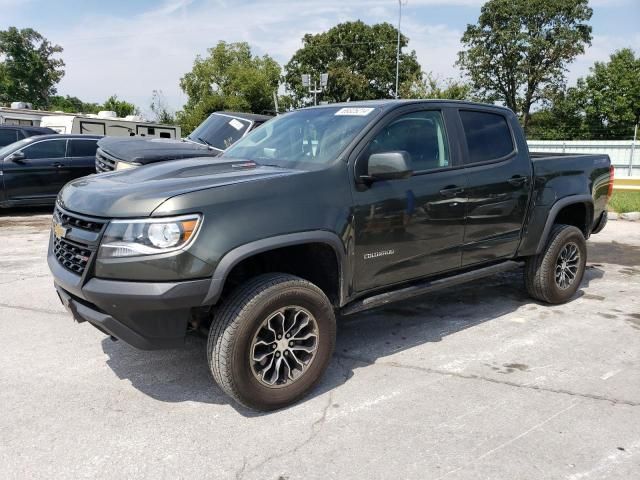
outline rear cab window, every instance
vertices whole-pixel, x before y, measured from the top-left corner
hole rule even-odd
[[[505,116],[498,113],[470,110],[460,110],[459,112],[465,136],[468,153],[464,163],[469,164],[488,162],[503,159],[515,151],[512,134]]]

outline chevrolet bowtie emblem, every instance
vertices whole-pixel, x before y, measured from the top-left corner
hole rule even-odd
[[[63,227],[63,226],[58,223],[54,223],[53,227],[53,231],[56,238],[61,239],[59,238],[64,238],[68,231],[68,228]]]

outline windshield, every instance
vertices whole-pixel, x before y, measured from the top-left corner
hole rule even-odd
[[[250,126],[251,122],[247,120],[219,113],[213,113],[201,124],[192,132],[188,135],[188,139],[198,143],[205,144],[220,150],[225,150],[242,137]]]
[[[304,169],[326,164],[334,160],[372,118],[375,114],[376,108],[340,107],[323,107],[296,111],[282,115],[264,124],[225,152],[222,156],[250,160],[257,163]]]

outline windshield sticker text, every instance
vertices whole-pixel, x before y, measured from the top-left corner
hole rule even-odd
[[[243,123],[235,119],[232,119],[227,123],[237,130],[241,130],[243,127]]]
[[[352,107],[345,107],[338,110],[335,114],[335,116],[366,116],[372,112],[375,108]]]

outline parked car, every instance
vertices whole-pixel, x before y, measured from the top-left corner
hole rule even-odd
[[[94,173],[94,160],[99,136],[50,134],[27,138],[11,144],[0,149],[0,176],[2,180],[0,192],[0,207],[10,207],[24,205],[53,205],[60,189],[68,182],[77,178]]]
[[[59,194],[47,260],[60,298],[78,322],[86,321],[108,334],[143,350],[181,346],[188,330],[208,330],[207,356],[212,375],[224,391],[243,405],[262,410],[280,408],[303,397],[316,383],[330,361],[336,335],[336,314],[348,315],[523,266],[527,290],[533,299],[553,304],[569,301],[580,286],[587,259],[586,240],[605,226],[614,175],[607,155],[529,155],[525,136],[513,112],[501,107],[454,101],[404,101],[390,100],[328,105],[292,112],[274,119],[232,146],[213,162],[196,157],[108,175],[98,175],[69,183]]]
[[[255,114],[231,112],[214,112],[188,136],[179,140],[169,140],[138,138],[118,138],[106,137],[99,142],[99,147],[96,157],[96,169],[97,173],[131,168],[143,165],[170,160],[196,157],[217,156],[235,142],[273,117]]]
[[[19,126],[7,125],[0,125],[0,147],[4,147],[24,138],[41,135],[55,134],[58,133],[51,129],[42,127]]]

